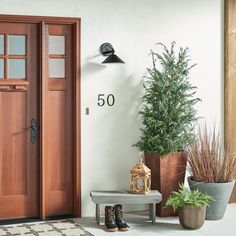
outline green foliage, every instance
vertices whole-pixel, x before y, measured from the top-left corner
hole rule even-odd
[[[196,111],[193,106],[201,99],[197,98],[193,98],[196,92],[196,87],[191,85],[189,81],[189,72],[195,65],[189,65],[189,61],[188,48],[180,48],[177,57],[174,51],[175,41],[171,45],[170,51],[165,45],[159,43],[163,48],[163,53],[161,54],[151,51],[153,66],[153,68],[147,68],[148,73],[147,80],[144,84],[145,93],[142,99],[142,108],[139,113],[142,119],[144,127],[141,129],[142,133],[140,141],[135,145],[142,151],[156,152],[162,155],[180,150],[194,140],[194,127],[198,119]],[[160,69],[157,68],[157,61],[160,65]]]
[[[196,207],[204,206],[205,205],[209,206],[209,202],[215,199],[212,199],[214,198],[210,196],[206,193],[203,193],[198,190],[191,191],[185,188],[184,188],[183,184],[178,186],[180,187],[180,188],[178,192],[172,192],[172,193],[167,200],[166,205],[166,206],[170,206],[173,207],[174,211],[178,208],[179,208],[185,205],[190,205]]]

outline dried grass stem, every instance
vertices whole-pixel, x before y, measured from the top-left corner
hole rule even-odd
[[[232,181],[235,177],[236,169],[236,160],[235,153],[230,153],[228,147],[225,151],[222,147],[220,136],[219,134],[216,134],[215,127],[212,132],[209,132],[206,127],[202,132],[199,128],[199,133],[196,141],[192,145],[187,148],[188,157],[189,169],[188,169],[194,181],[200,181],[212,183],[224,183]]]

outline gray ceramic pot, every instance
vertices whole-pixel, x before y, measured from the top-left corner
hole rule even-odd
[[[230,182],[226,183],[214,183],[196,182],[191,179],[191,177],[188,177],[188,182],[191,190],[199,189],[199,191],[206,193],[207,193],[215,199],[215,201],[211,201],[210,203],[210,207],[207,207],[206,214],[206,219],[209,220],[217,220],[223,218],[230,197],[235,181]]]

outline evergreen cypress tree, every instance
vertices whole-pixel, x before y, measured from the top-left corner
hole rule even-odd
[[[189,71],[197,64],[189,65],[190,59],[188,53],[188,48],[180,48],[177,56],[174,50],[175,42],[172,42],[170,50],[164,44],[158,43],[162,46],[163,50],[162,54],[151,51],[153,66],[147,69],[148,73],[147,80],[144,84],[144,94],[142,98],[142,107],[139,113],[142,119],[144,127],[141,130],[142,132],[140,140],[136,145],[141,151],[156,152],[161,155],[163,155],[181,150],[194,140],[194,128],[198,119],[196,110],[193,106],[201,99],[195,98],[196,87],[191,85],[189,81]],[[159,68],[157,68],[157,62],[159,62]]]

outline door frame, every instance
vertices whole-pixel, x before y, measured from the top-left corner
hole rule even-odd
[[[233,90],[236,89],[236,80],[231,79],[236,77],[236,72],[235,68],[236,56],[236,26],[235,16],[236,8],[236,0],[225,0],[224,3],[224,139],[225,147],[229,147],[231,151],[234,151],[236,147],[236,139],[232,143],[232,139],[236,134],[236,126],[233,125],[233,121],[235,120],[236,116],[236,109],[233,104],[236,99],[236,95]],[[231,195],[230,202],[236,202],[236,183],[233,190]]]
[[[74,171],[74,183],[73,196],[74,202],[73,213],[75,217],[81,217],[81,139],[80,132],[81,128],[80,109],[81,104],[80,103],[80,79],[81,75],[80,60],[80,30],[81,18],[60,17],[40,16],[11,15],[0,14],[0,22],[23,23],[34,23],[38,25],[40,38],[39,40],[40,44],[39,55],[40,66],[38,78],[39,78],[39,96],[40,100],[38,101],[39,107],[40,130],[39,135],[40,135],[39,142],[39,173],[40,181],[39,196],[40,202],[39,207],[40,217],[43,221],[46,217],[45,208],[45,198],[46,192],[45,185],[46,147],[46,135],[47,125],[45,121],[46,117],[46,92],[45,88],[48,78],[47,72],[47,68],[45,67],[44,58],[46,58],[45,51],[41,49],[45,47],[45,25],[50,23],[59,24],[68,24],[73,25],[74,50],[74,59],[73,82],[73,106],[74,114],[73,112],[74,128],[75,126],[73,137],[74,155],[73,153]]]

